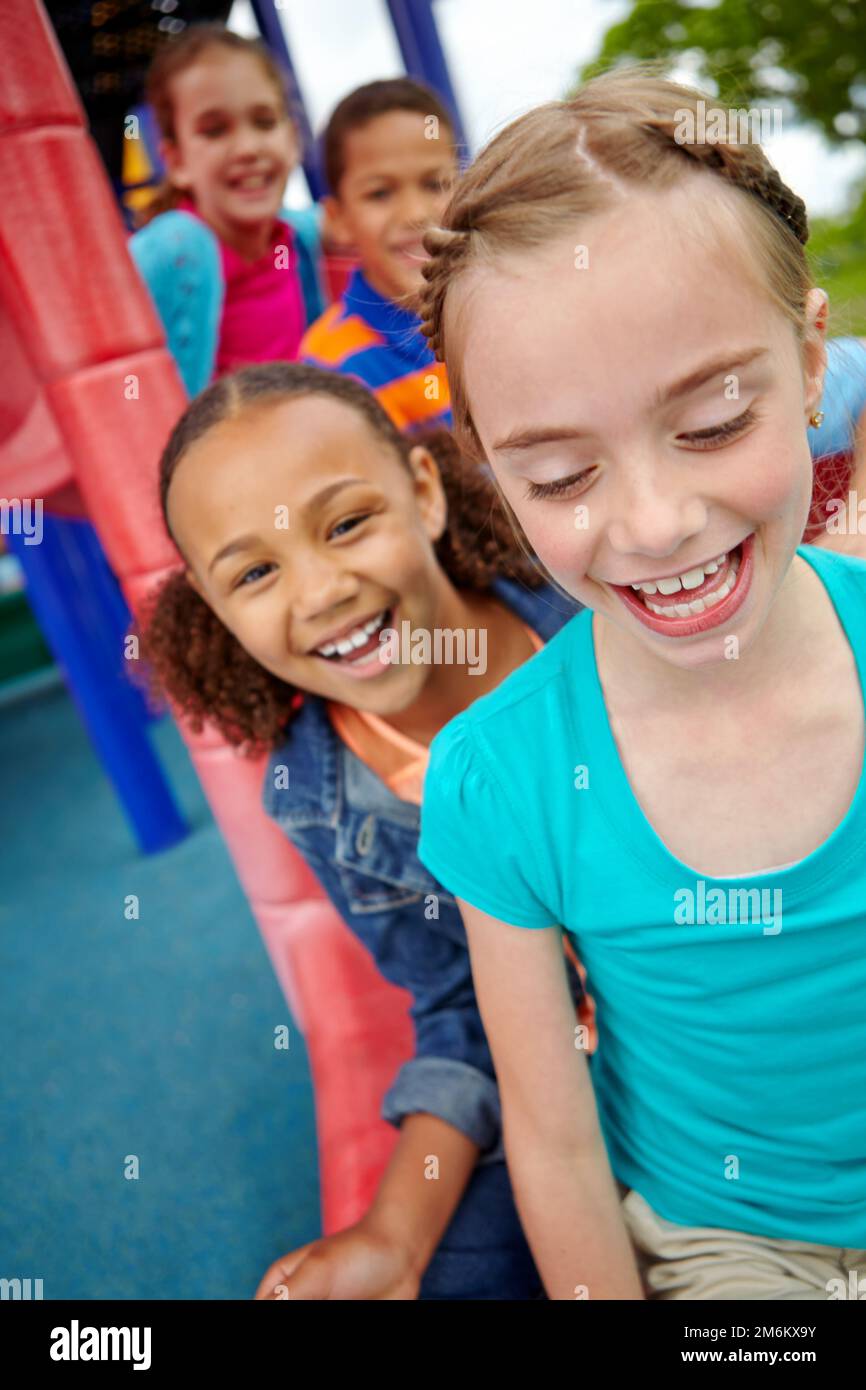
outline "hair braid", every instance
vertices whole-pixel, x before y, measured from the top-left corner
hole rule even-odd
[[[757,198],[779,216],[790,232],[804,245],[810,236],[805,202],[785,184],[757,142],[724,141],[716,142],[681,141],[676,138],[673,120],[659,120],[643,122],[645,130],[688,158]]]
[[[805,204],[782,180],[756,140],[683,139],[681,131],[699,133],[705,100],[700,92],[662,78],[651,65],[637,65],[592,78],[571,99],[537,106],[496,134],[460,178],[438,226],[423,237],[429,259],[422,267],[424,286],[415,300],[423,331],[435,356],[447,366],[456,440],[465,453],[476,461],[484,457],[462,377],[460,352],[445,340],[446,309],[467,266],[539,247],[570,232],[585,219],[612,208],[618,199],[644,190],[661,191],[678,183],[688,168],[706,170],[742,193],[742,241],[768,295],[801,336],[806,330],[805,307],[813,281],[803,247],[809,235]]]
[[[421,331],[427,338],[431,350],[438,359],[442,360],[441,326],[444,298],[450,277],[470,251],[470,228],[452,227],[446,228],[436,227],[427,230],[422,239],[423,244],[431,258],[420,267],[425,284],[418,294],[417,305],[421,319]]]

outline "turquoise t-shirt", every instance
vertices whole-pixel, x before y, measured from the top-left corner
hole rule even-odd
[[[482,697],[442,729],[431,744],[424,789],[418,857],[447,890],[507,923],[528,928],[564,927],[573,939],[598,1008],[599,1044],[590,1064],[602,1128],[614,1174],[672,1222],[866,1249],[866,769],[844,820],[817,851],[787,868],[745,878],[703,879],[670,854],[645,818],[628,781],[612,734],[595,661],[591,612],[583,611],[496,690]],[[866,693],[866,562],[804,545],[798,551],[822,579],[855,654],[862,690]],[[695,814],[712,811],[712,787]]]

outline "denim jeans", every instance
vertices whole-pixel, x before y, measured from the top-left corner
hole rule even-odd
[[[535,1300],[546,1296],[520,1223],[505,1161],[476,1167],[459,1205],[424,1275],[418,1299],[429,1300]]]

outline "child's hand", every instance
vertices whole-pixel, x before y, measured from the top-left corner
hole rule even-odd
[[[412,1300],[417,1298],[421,1277],[412,1264],[409,1251],[378,1230],[364,1217],[357,1224],[336,1234],[304,1245],[273,1263],[262,1280],[255,1294],[255,1300]]]

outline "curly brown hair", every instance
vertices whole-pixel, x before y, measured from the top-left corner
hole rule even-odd
[[[167,510],[168,491],[176,469],[192,444],[221,422],[289,398],[323,394],[350,406],[393,452],[395,463],[410,471],[409,454],[419,443],[428,449],[438,465],[448,507],[448,524],[434,547],[437,560],[456,588],[485,591],[497,575],[508,574],[529,587],[537,587],[547,576],[508,523],[490,477],[461,455],[450,432],[443,428],[403,435],[370,392],[357,380],[304,364],[275,362],[247,368],[218,380],[192,402],[171,433],[160,462],[159,490],[163,519],[171,536]],[[140,679],[152,695],[165,694],[196,733],[209,720],[229,743],[251,756],[283,740],[304,694],[271,673],[252,658],[180,572],[173,572],[147,600],[135,628],[145,666]]]

